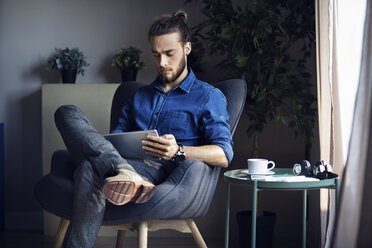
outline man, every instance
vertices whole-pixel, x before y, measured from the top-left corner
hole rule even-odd
[[[186,22],[186,13],[181,10],[173,14],[161,17],[152,24],[149,33],[149,37],[153,58],[159,75],[153,83],[138,90],[131,99],[123,107],[119,123],[113,133],[140,130],[157,129],[159,136],[148,136],[146,140],[142,141],[144,151],[159,158],[148,160],[138,160],[122,158],[114,147],[94,129],[84,114],[77,108],[73,106],[63,106],[58,109],[55,114],[56,125],[62,136],[67,148],[78,166],[74,174],[74,192],[73,215],[64,242],[64,247],[93,247],[98,232],[102,221],[107,200],[116,205],[123,205],[129,202],[144,203],[152,197],[156,190],[156,186],[164,181],[177,165],[187,159],[192,158],[202,161],[212,166],[227,167],[233,157],[232,146],[232,141],[226,108],[226,100],[223,94],[217,89],[197,79],[191,69],[187,67],[187,56],[191,51],[190,35]]]

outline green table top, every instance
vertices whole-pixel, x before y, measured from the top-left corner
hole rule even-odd
[[[265,181],[265,179],[251,179],[251,176],[245,174],[243,169],[231,170],[224,173],[224,180],[231,184],[238,185],[253,186],[255,180],[257,183],[257,189],[271,189],[286,190],[284,189],[293,190],[313,189],[326,188],[335,188],[338,180],[338,177],[335,173],[333,178],[320,180],[316,181],[283,181],[281,179],[285,180],[286,177],[288,180],[295,179],[296,175],[293,175],[291,168],[273,168],[274,175],[270,175],[269,179],[276,180],[280,180],[282,181]]]

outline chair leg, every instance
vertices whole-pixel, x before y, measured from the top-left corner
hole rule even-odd
[[[138,248],[147,248],[148,230],[148,223],[147,221],[143,221],[139,223],[138,230]]]
[[[123,230],[118,230],[116,244],[116,248],[122,248],[124,243],[125,232],[127,231]]]
[[[68,227],[70,222],[69,220],[63,219],[61,218],[57,231],[55,237],[54,241],[53,248],[58,248],[62,247],[62,244]]]
[[[199,248],[207,248],[207,246],[202,237],[195,223],[192,219],[186,219],[186,222],[191,230],[192,234],[193,237],[196,243]]]

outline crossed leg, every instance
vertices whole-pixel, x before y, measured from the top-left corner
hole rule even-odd
[[[91,124],[86,116],[78,107],[67,105],[59,108],[55,114],[55,122],[67,148],[78,168],[74,171],[74,189],[73,212],[71,220],[64,242],[64,247],[93,247],[96,238],[103,219],[106,206],[106,199],[117,205],[122,205],[132,201],[137,203],[141,203],[149,200],[155,191],[155,187],[153,183],[144,179],[126,159],[122,158],[118,152]]]

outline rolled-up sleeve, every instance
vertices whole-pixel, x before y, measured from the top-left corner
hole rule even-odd
[[[201,108],[201,130],[205,139],[208,144],[212,144],[220,146],[223,150],[228,160],[229,165],[233,157],[233,143],[231,134],[230,129],[230,125],[228,124],[229,116],[227,110],[227,102],[225,97],[219,89],[215,88],[206,98]]]

